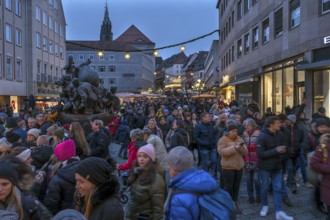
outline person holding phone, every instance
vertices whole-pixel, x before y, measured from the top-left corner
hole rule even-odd
[[[238,196],[243,173],[244,161],[243,157],[248,153],[248,151],[243,139],[237,134],[238,130],[235,124],[229,124],[227,127],[228,134],[219,139],[217,147],[218,152],[221,157],[221,162],[222,172],[224,184],[224,188],[231,196],[236,206],[238,215],[242,213],[241,209],[238,203]]]

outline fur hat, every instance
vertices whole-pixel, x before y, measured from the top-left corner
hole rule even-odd
[[[181,172],[188,169],[192,168],[194,163],[194,159],[192,153],[187,149],[188,148],[183,146],[179,146],[172,149],[167,156],[167,161],[168,165],[172,167],[177,171]]]
[[[35,128],[31,128],[33,129],[28,130],[27,134],[31,134],[37,139],[38,138],[40,134],[40,130]]]
[[[153,145],[152,144],[149,144],[145,145],[139,148],[139,149],[137,153],[138,155],[141,152],[146,154],[150,157],[153,162],[154,162],[156,158],[155,157],[155,150]]]
[[[69,159],[75,156],[76,156],[75,144],[73,140],[71,138],[70,140],[64,141],[58,144],[55,148],[54,153],[57,159],[61,160],[59,161],[64,161]]]
[[[25,149],[27,150],[22,151],[20,154],[19,154],[15,156],[23,161],[23,162],[27,160],[31,157],[31,150],[29,149]]]

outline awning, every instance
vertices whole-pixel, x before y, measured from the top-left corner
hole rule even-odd
[[[320,61],[306,64],[304,64],[296,66],[296,70],[301,70],[318,69],[325,69],[330,68],[330,60],[322,60],[324,61]]]
[[[253,82],[253,78],[251,77],[252,78],[248,78],[235,81],[228,83],[228,85],[232,85],[230,86],[235,85],[251,82]]]

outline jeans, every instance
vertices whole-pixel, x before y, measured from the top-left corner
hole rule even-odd
[[[254,196],[254,191],[256,192],[256,196],[259,197],[260,195],[260,189],[261,185],[260,178],[258,171],[248,171],[246,170],[247,177],[246,182],[247,180],[247,188],[248,196],[250,197]]]
[[[296,169],[298,162],[299,158],[297,157],[293,158],[288,158],[287,162],[286,160],[287,170],[287,183],[288,187],[296,187],[296,182],[295,178],[296,174]]]
[[[271,180],[273,190],[273,194],[275,210],[276,212],[281,211],[282,211],[282,195],[281,191],[282,185],[282,170],[273,171],[269,171],[261,170],[259,171],[261,178],[261,197],[262,205],[264,206],[268,206],[268,198],[267,196],[269,184],[270,180]]]
[[[216,171],[217,163],[216,165],[217,159],[217,154],[215,149],[200,149],[201,163],[203,171],[204,170],[208,173],[211,168],[215,177],[216,175],[217,169]]]
[[[299,161],[297,167],[297,171],[299,167],[300,167],[302,178],[304,183],[308,182],[307,181],[307,174],[306,172],[307,160],[304,152],[301,151],[299,157]]]
[[[223,169],[222,172],[224,183],[224,188],[231,196],[234,202],[237,202],[238,200],[238,196],[240,188],[240,185],[243,173],[243,169],[239,170],[227,170]]]

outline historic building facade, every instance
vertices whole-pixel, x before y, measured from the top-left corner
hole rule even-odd
[[[330,73],[329,69],[330,65],[330,27],[328,23],[330,16],[330,0],[324,0],[309,1],[303,0],[285,0],[281,1],[269,0],[218,0],[220,40],[219,45],[220,75],[220,84],[222,97],[228,99],[246,99],[250,101],[255,100],[261,104],[262,112],[269,106],[276,113],[284,112],[287,105],[291,107],[300,104],[305,98],[307,103],[306,112],[309,117],[312,112],[317,111],[318,107],[323,106],[330,111]]]
[[[90,58],[91,64],[89,65],[98,72],[101,84],[107,89],[111,87],[117,87],[117,92],[129,92],[138,93],[142,91],[152,90],[154,86],[155,59],[151,52],[133,52],[128,55],[125,51],[152,50],[156,45],[136,27],[133,25],[127,29],[124,33],[120,35],[117,39],[113,40],[113,36],[111,23],[108,12],[108,7],[106,4],[104,17],[100,33],[100,40],[94,41],[77,41],[71,40],[67,42],[67,57],[73,57],[76,67]]]
[[[61,0],[55,0],[41,1],[33,0],[29,1],[19,0],[4,0],[0,2],[0,92],[0,104],[12,104],[16,111],[25,104],[23,100],[32,94],[38,99],[43,99],[58,96],[60,90],[54,84],[55,80],[60,77],[62,69],[65,63],[65,19]]]

